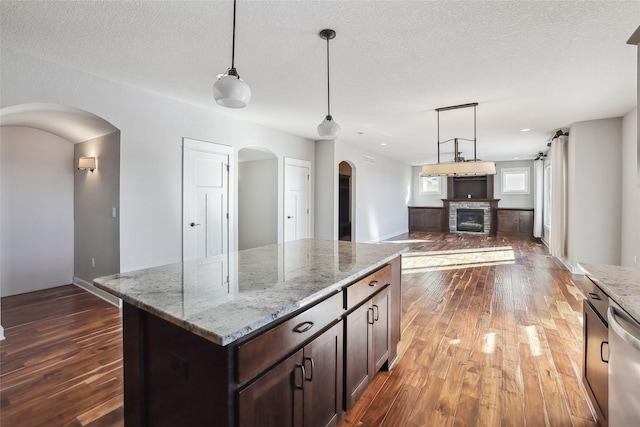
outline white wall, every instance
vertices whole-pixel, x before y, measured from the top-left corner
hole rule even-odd
[[[0,228],[1,232],[2,259],[0,293],[3,297],[72,283],[74,263],[74,220],[73,216],[74,194],[74,169],[73,164],[74,148],[72,143],[49,133],[30,128],[14,127],[1,127],[0,131],[1,167],[1,187],[0,192],[2,211]]]
[[[185,103],[137,88],[110,81],[59,65],[54,64],[3,48],[0,70],[2,77],[0,84],[2,107],[31,102],[42,102],[66,105],[87,111],[105,119],[121,130],[120,231],[120,264],[122,272],[180,261],[182,244],[182,138],[186,137],[233,146],[236,152],[243,147],[262,146],[274,153],[280,161],[285,156],[314,162],[314,142],[310,140],[237,119],[211,101],[211,108],[204,108]],[[237,208],[233,222],[236,226],[231,233],[235,238],[231,245],[237,248]],[[237,201],[237,182],[232,185],[233,199]],[[278,223],[283,223],[280,209]],[[281,175],[277,187],[282,188]]]
[[[413,166],[411,169],[411,198],[409,202],[409,206],[442,207],[443,205],[442,199],[447,198],[447,177],[440,177],[441,190],[439,194],[428,194],[420,193],[420,174],[423,166]]]
[[[621,266],[634,266],[640,270],[640,265],[637,261],[637,257],[640,257],[640,187],[638,183],[637,169],[638,135],[638,113],[636,108],[623,117],[622,126],[622,209]]]
[[[355,193],[355,242],[375,242],[408,232],[408,207],[411,196],[412,167],[403,163],[372,153],[350,144],[338,140],[335,145],[335,167],[342,161],[349,161],[354,167],[352,180]],[[336,171],[334,186],[336,213],[337,224],[337,173]],[[374,164],[366,163],[362,160],[364,155],[376,159]]]
[[[278,195],[278,159],[272,159],[240,162],[238,166],[238,250],[247,249],[277,243]]]
[[[568,201],[567,260],[573,269],[580,262],[618,265],[620,261],[621,245],[621,209],[622,199],[621,195],[622,177],[621,169],[622,159],[622,118],[612,118],[574,123],[569,130],[568,155]]]
[[[119,212],[120,142],[119,132],[113,133],[74,145],[74,166],[77,166],[79,157],[97,157],[97,168],[93,171],[81,171],[74,167],[74,211],[75,223],[74,242],[74,282],[82,281],[91,286],[94,278],[120,272]],[[115,208],[116,217],[112,215]]]
[[[533,160],[523,160],[515,161],[496,162],[496,174],[494,178],[494,192],[493,197],[500,200],[498,207],[501,208],[534,208],[534,164]],[[530,190],[529,194],[516,194],[502,193],[502,169],[506,168],[529,168],[529,184]]]
[[[336,240],[338,237],[338,227],[337,229],[338,215],[337,211],[338,203],[338,167],[339,161],[336,162],[335,149],[335,141],[331,140],[318,140],[315,144],[315,208],[314,237],[319,239]]]

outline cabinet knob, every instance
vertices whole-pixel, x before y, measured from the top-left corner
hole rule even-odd
[[[374,287],[375,287],[380,283],[376,280],[375,280],[371,282],[370,281],[369,286]]]

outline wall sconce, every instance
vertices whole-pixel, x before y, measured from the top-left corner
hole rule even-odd
[[[93,172],[96,168],[96,158],[94,157],[80,157],[78,163],[78,170],[84,171],[88,170]]]

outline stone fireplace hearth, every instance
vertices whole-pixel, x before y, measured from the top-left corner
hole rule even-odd
[[[499,199],[443,199],[444,206],[447,212],[448,218],[448,231],[452,233],[466,232],[470,232],[482,234],[495,234],[496,230],[495,224],[496,220],[495,210],[497,207]],[[458,218],[458,208],[462,215],[469,211],[482,211],[482,224],[474,226],[468,224],[464,224],[461,230],[458,222],[469,223],[469,218],[463,218],[460,222]]]

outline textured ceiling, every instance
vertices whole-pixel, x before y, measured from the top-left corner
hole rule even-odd
[[[375,152],[415,165],[435,160],[437,107],[478,101],[478,157],[488,161],[533,157],[559,128],[567,128],[572,122],[622,116],[636,106],[636,48],[625,43],[640,23],[640,1],[300,1],[237,1],[236,68],[252,89],[252,101],[246,109],[230,110],[217,106],[211,94],[215,76],[230,67],[232,1],[20,2],[0,1],[1,47],[7,48],[219,111],[316,140],[316,127],[326,113],[326,43],[317,35],[324,27],[336,30],[337,36],[331,43],[331,109],[335,120],[343,126],[339,141],[349,141]],[[472,110],[459,110],[441,113],[441,139],[472,136]],[[461,145],[462,156],[473,157],[471,147]],[[453,147],[442,146],[451,155]]]

